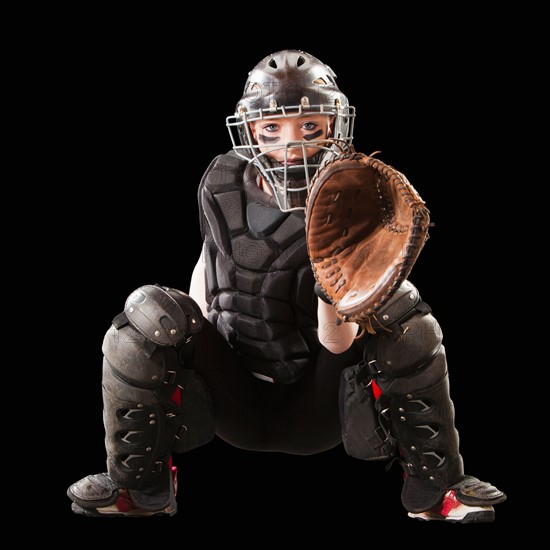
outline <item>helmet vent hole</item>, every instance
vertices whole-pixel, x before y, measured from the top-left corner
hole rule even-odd
[[[268,64],[271,68],[275,69],[277,68],[277,64],[275,59],[271,59]]]
[[[303,56],[299,56],[297,60],[297,66],[299,67],[305,63],[306,61],[304,57]]]

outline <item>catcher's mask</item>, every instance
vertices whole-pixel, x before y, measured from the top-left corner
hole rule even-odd
[[[247,160],[258,168],[264,179],[271,187],[279,208],[283,211],[304,209],[306,196],[311,180],[319,168],[330,158],[338,156],[352,144],[355,110],[335,83],[336,74],[329,67],[311,55],[299,50],[284,50],[267,56],[249,73],[243,95],[237,104],[235,114],[226,118],[226,122],[234,150],[239,157]],[[283,118],[304,117],[320,114],[328,116],[332,120],[329,139],[295,141],[267,146],[263,143],[261,148],[252,135],[250,123],[260,120],[267,121]],[[302,163],[286,163],[290,149],[301,152]],[[284,150],[283,161],[279,162],[268,156],[278,150]],[[314,146],[316,153],[308,158],[307,153]]]

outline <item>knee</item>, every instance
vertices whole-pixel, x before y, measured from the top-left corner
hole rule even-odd
[[[124,311],[115,317],[103,340],[102,352],[110,368],[121,378],[137,388],[152,389],[162,385],[172,386],[183,366],[184,348],[195,334],[200,331],[203,325],[203,318],[198,305],[187,295],[177,290],[157,285],[146,285],[135,290],[126,301]]]
[[[442,344],[443,337],[440,325],[432,314],[421,311],[415,311],[412,315],[400,323],[387,327],[387,331],[380,332],[371,338],[368,347],[368,356],[370,361],[374,361],[376,370],[382,375],[392,378],[397,378],[407,376],[430,363],[437,354],[445,355]]]
[[[199,305],[188,295],[176,289],[157,285],[144,285],[131,293],[126,302],[123,314],[126,320],[141,334],[148,340],[155,344],[162,346],[176,346],[201,330],[203,322],[203,316]]]

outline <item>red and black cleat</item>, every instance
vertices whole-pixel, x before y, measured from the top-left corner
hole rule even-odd
[[[172,465],[170,490],[168,495],[157,496],[145,495],[136,491],[129,490],[120,486],[110,479],[107,473],[97,474],[88,476],[70,486],[67,492],[68,497],[72,500],[72,511],[77,514],[95,517],[137,517],[160,516],[174,516],[177,512],[176,494],[177,490],[177,468]]]
[[[417,513],[409,512],[408,517],[426,521],[444,521],[452,523],[486,523],[494,521],[495,515],[493,504],[498,504],[506,500],[506,495],[495,487],[472,476],[465,476],[462,481],[452,486],[445,494],[440,504],[430,510]]]

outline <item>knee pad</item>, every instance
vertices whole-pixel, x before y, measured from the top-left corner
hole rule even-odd
[[[404,319],[410,316],[414,313],[416,308],[429,310],[426,305],[422,301],[418,290],[409,280],[405,280],[400,286],[394,294],[383,307],[379,310],[373,323],[373,328],[384,331],[385,327],[393,326],[399,323]]]
[[[421,301],[418,291],[409,281],[405,281],[396,294],[381,311],[378,317],[379,322],[383,324],[376,334],[368,337],[366,358],[375,374],[395,378],[403,377],[412,373],[437,354],[442,344],[443,336],[440,325],[431,313],[428,305]]]
[[[185,339],[201,330],[203,318],[199,305],[188,295],[176,289],[154,285],[145,285],[134,291],[128,298],[125,305],[124,314],[133,327],[145,337],[152,342],[162,346],[175,346],[182,343]]]
[[[200,308],[192,298],[178,290],[156,285],[146,285],[135,290],[128,298],[123,312],[115,318],[103,341],[102,350],[104,356],[118,376],[132,386],[145,389],[153,390],[169,397],[175,386],[183,364],[183,347],[202,329],[203,319]]]

